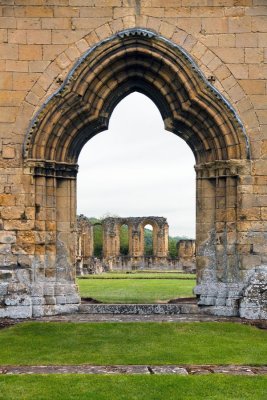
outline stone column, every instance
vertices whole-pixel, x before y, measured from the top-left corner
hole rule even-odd
[[[106,218],[108,219],[103,220],[103,233],[104,237],[103,244],[103,252],[104,258],[107,258],[119,256],[120,251],[120,247],[119,228],[118,224],[111,218]]]
[[[225,162],[221,161],[207,164],[197,168],[197,183],[198,187],[197,210],[197,246],[196,250],[197,260],[198,282],[201,280],[201,285],[197,286],[195,290],[196,294],[200,295],[200,299],[199,304],[210,305],[215,306],[212,311],[221,315],[238,315],[239,311],[239,299],[242,294],[243,283],[240,272],[240,260],[242,257],[238,243],[238,228],[240,224],[239,210],[241,203],[236,194],[240,191],[240,178],[243,174],[247,174],[249,167],[249,161],[230,160]]]
[[[76,238],[76,166],[66,168],[61,164],[59,172],[56,165],[52,165],[48,164],[35,166],[32,171],[34,176],[36,213],[35,219],[36,239],[37,245],[32,266],[33,277],[31,286],[32,306],[32,315],[37,316],[77,311],[80,300],[75,282]],[[62,168],[67,176],[61,177]]]
[[[156,257],[167,257],[168,255],[168,231],[169,229],[168,224],[164,224],[164,225],[157,229],[157,234],[156,232],[157,238],[157,245],[155,249],[153,252]]]
[[[142,245],[143,241],[143,232],[142,227],[140,222],[137,222],[130,225],[129,236],[131,239],[131,244],[130,249],[132,258],[133,257],[143,257],[143,249]]]

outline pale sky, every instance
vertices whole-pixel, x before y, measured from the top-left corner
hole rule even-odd
[[[108,130],[93,137],[84,147],[79,157],[78,190],[78,214],[83,214],[89,217],[101,217],[106,214],[117,215],[122,217],[139,216],[163,216],[167,218],[170,229],[170,235],[184,235],[195,238],[195,172],[193,167],[195,163],[192,151],[184,141],[172,133],[165,131],[163,121],[159,111],[153,102],[145,96],[139,93],[133,93],[119,103],[112,114]]]

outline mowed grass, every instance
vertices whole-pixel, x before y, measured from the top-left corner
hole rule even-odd
[[[164,400],[212,400],[266,400],[267,377],[261,376],[250,377],[246,376],[231,376],[217,375],[195,376],[164,376],[156,375],[148,376],[144,375],[136,376],[125,376],[121,375],[109,376],[65,375],[58,375],[42,376],[33,375],[29,376],[0,376],[0,399],[7,400],[45,400],[49,399],[58,400],[70,400],[74,399],[85,400]]]
[[[162,274],[151,274],[147,273],[141,274],[116,274],[106,274],[87,276],[85,280],[84,278],[77,279],[81,296],[82,298],[91,297],[103,303],[135,303],[139,304],[146,303],[163,303],[175,298],[192,297],[195,284],[195,279],[174,279],[174,274],[170,274],[169,278]],[[186,273],[185,277],[189,275]]]
[[[110,272],[98,274],[90,275],[85,275],[81,277],[78,278],[81,279],[189,279],[196,280],[196,276],[195,274],[191,274],[176,272],[141,272],[137,271],[126,273],[117,272],[113,271],[115,272]]]
[[[257,365],[266,364],[267,356],[267,331],[261,330],[254,327],[233,323],[219,323],[213,322],[203,323],[58,323],[25,322],[0,331],[0,365],[23,365],[82,364],[110,365],[119,364],[162,364],[246,364]]]

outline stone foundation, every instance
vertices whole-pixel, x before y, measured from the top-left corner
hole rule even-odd
[[[244,318],[253,319],[267,319],[267,266],[265,265],[248,272],[245,281],[244,288],[241,299],[240,304],[240,316]]]
[[[61,314],[77,312],[80,304],[80,298],[76,284],[60,284],[50,282],[52,283],[43,283],[33,284],[28,287],[21,284],[0,284],[0,318],[27,318]]]

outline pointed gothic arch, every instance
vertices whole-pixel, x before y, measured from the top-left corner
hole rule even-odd
[[[229,103],[206,79],[190,56],[180,47],[151,31],[140,29],[130,29],[119,33],[101,42],[89,50],[77,62],[58,91],[50,97],[33,118],[25,138],[23,153],[26,174],[33,176],[37,209],[36,220],[43,231],[56,238],[53,243],[44,243],[53,255],[49,260],[36,257],[40,267],[50,269],[49,284],[64,287],[72,293],[76,291],[73,270],[75,264],[73,247],[76,221],[76,180],[78,156],[85,143],[98,133],[108,128],[109,120],[116,105],[131,92],[138,91],[150,97],[158,107],[164,121],[165,129],[183,138],[195,154],[197,179],[197,228],[196,237],[198,284],[196,291],[202,305],[227,307],[229,313],[235,314],[240,293],[228,291],[230,283],[240,281],[240,258],[238,252],[238,187],[241,175],[250,175],[250,153],[249,142],[244,128],[235,111]],[[60,312],[63,308],[55,291],[55,312]],[[33,314],[47,313],[45,307],[33,307]],[[37,279],[32,285],[41,284]],[[78,300],[74,295],[72,303]],[[48,284],[44,278],[43,285]],[[233,297],[235,301],[226,300]]]
[[[58,163],[76,163],[83,145],[96,134],[108,128],[109,120],[115,106],[126,96],[132,92],[138,91],[148,96],[158,107],[164,121],[165,128],[184,139],[193,150],[197,163],[210,162],[217,160],[242,159],[249,157],[249,149],[248,140],[243,127],[236,113],[227,101],[204,77],[190,56],[179,46],[150,31],[139,29],[134,29],[121,32],[101,42],[88,51],[76,64],[60,88],[43,106],[32,121],[24,142],[24,156],[26,160],[52,161]]]

